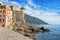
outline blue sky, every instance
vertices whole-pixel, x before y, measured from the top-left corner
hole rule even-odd
[[[17,6],[19,8],[23,6],[23,8],[24,6],[26,10],[25,11],[26,14],[36,17],[43,20],[48,23],[53,24],[60,24],[60,0],[0,0],[5,4],[7,4]]]

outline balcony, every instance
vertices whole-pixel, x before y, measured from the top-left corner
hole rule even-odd
[[[0,10],[0,14],[5,14],[6,13],[5,10]]]
[[[2,14],[0,14],[0,19],[5,19],[6,17],[6,15]]]
[[[3,5],[0,5],[0,9],[5,9],[7,8]]]
[[[0,22],[0,24],[5,24],[5,22]]]
[[[0,13],[2,13],[2,10],[0,10]]]
[[[5,19],[0,19],[0,22],[5,22]]]

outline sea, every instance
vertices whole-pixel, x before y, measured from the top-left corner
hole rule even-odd
[[[51,31],[49,32],[37,32],[34,34],[38,34],[38,35],[36,39],[39,40],[60,40],[60,25],[40,25],[36,27],[39,27],[44,26],[44,28],[47,28]]]

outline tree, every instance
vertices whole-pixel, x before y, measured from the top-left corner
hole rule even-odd
[[[20,10],[25,10],[25,8],[23,7],[21,7]]]

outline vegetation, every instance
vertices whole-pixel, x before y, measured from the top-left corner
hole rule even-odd
[[[21,7],[20,10],[25,10],[25,8],[23,7]]]
[[[49,24],[47,23],[42,20],[35,17],[30,16],[26,14],[25,15],[25,19],[27,23],[32,24]]]

